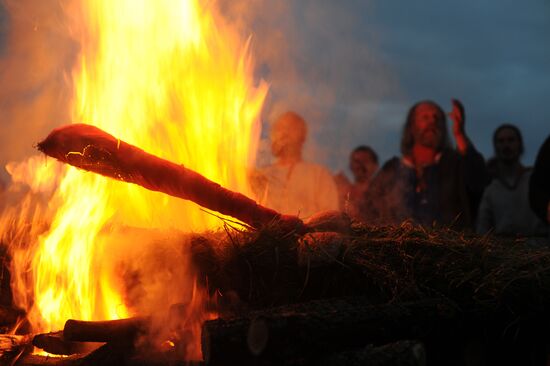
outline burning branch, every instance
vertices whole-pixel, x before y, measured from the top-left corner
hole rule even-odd
[[[304,223],[298,217],[283,215],[271,209],[262,206],[244,195],[227,189],[188,168],[160,158],[118,139],[94,126],[83,124],[71,124],[53,130],[44,141],[40,142],[37,147],[42,152],[63,162],[85,170],[122,181],[136,184],[148,189],[195,202],[201,206],[235,218],[255,228],[261,227],[277,221],[283,229],[290,231],[305,232]]]

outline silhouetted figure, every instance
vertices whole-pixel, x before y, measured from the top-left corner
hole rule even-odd
[[[538,152],[533,171],[530,180],[529,194],[530,206],[540,219],[545,221],[550,225],[550,135],[543,144]]]
[[[386,162],[374,179],[368,192],[364,211],[370,222],[376,224],[398,224],[408,219],[423,225],[452,225],[456,228],[473,228],[471,195],[480,195],[488,179],[483,157],[479,154],[465,133],[465,119],[464,108],[459,101],[453,100],[453,110],[449,115],[453,122],[452,130],[456,144],[456,150],[451,148],[447,131],[445,114],[439,105],[431,101],[422,101],[410,108],[404,128],[401,143],[402,158],[395,157]]]
[[[320,211],[333,210],[338,210],[338,195],[336,185],[330,172],[321,165],[307,162],[302,159],[302,151],[307,135],[307,126],[303,118],[294,112],[286,112],[276,120],[271,130],[271,150],[276,159],[275,163],[260,170],[256,177],[255,189],[259,202],[284,214],[297,215],[301,218],[307,218]]]
[[[529,190],[529,180],[532,170],[522,165],[521,159],[524,149],[522,134],[517,126],[509,124],[503,124],[496,129],[493,135],[493,143],[495,154],[493,169],[494,178],[484,191],[480,205],[476,228],[477,232],[482,234],[491,231],[495,234],[504,236],[539,237],[547,237],[546,228],[530,208],[528,196]]]
[[[353,183],[349,181],[347,177],[342,173],[338,174],[335,178],[336,183],[338,187],[339,195],[340,209],[345,212],[351,217],[360,220],[365,220],[361,213],[361,207],[365,205],[366,194],[370,185],[372,178],[378,169],[378,156],[374,150],[368,146],[362,145],[355,148],[350,155],[349,160],[349,167],[353,175]]]

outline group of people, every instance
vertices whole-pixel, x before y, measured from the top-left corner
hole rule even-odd
[[[457,100],[452,100],[453,108],[448,114],[434,101],[421,101],[410,108],[404,126],[401,141],[401,156],[392,158],[379,168],[378,156],[372,148],[362,145],[351,151],[349,165],[354,178],[352,183],[342,173],[334,177],[324,166],[304,161],[302,152],[307,136],[307,124],[301,116],[294,112],[288,112],[279,117],[272,126],[270,137],[274,164],[256,171],[253,187],[259,202],[280,212],[306,218],[319,211],[342,210],[354,218],[370,224],[399,224],[407,220],[426,226],[449,226],[459,230],[468,230],[512,237],[542,238],[546,243],[549,237],[550,211],[550,136],[541,148],[533,169],[522,166],[521,157],[524,149],[521,131],[513,124],[503,124],[494,131],[493,141],[495,156],[486,162],[466,134],[464,106]],[[454,148],[447,126],[447,116],[451,119]]]

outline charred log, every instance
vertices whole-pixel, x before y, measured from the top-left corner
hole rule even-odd
[[[238,219],[253,227],[262,227],[277,221],[286,231],[305,231],[304,223],[298,217],[282,215],[271,209],[259,205],[251,199],[241,194],[227,189],[188,168],[157,157],[118,139],[94,126],[83,124],[71,124],[54,130],[37,146],[40,151],[65,163],[112,178],[126,182],[137,184],[149,190],[162,192],[172,196],[192,201],[204,207]]]
[[[124,319],[107,321],[90,321],[68,320],[65,324],[63,332],[63,336],[66,341],[77,342],[127,342],[131,343],[141,334],[145,333],[150,323],[150,318],[137,317]]]
[[[54,332],[42,334],[38,334],[33,337],[32,344],[37,347],[51,354],[60,355],[69,355],[82,353],[89,352],[91,349],[90,345],[78,342],[74,342],[68,341],[64,338],[62,330],[57,332]]]
[[[230,319],[219,319],[206,322],[203,327],[202,339],[203,355],[207,365],[217,365],[246,363],[254,359],[280,360],[293,359],[298,357],[313,358],[321,350],[334,352],[352,347],[363,347],[371,343],[382,344],[408,338],[421,338],[436,332],[438,328],[454,319],[456,311],[452,305],[441,300],[431,300],[393,305],[371,305],[367,299],[361,298],[315,301],[307,303],[254,312],[246,317]]]

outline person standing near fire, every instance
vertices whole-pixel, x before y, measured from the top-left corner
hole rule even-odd
[[[276,160],[274,164],[270,165],[255,172],[252,185],[260,203],[283,214],[297,215],[301,218],[307,218],[318,212],[338,209],[338,195],[336,185],[330,172],[324,166],[304,161],[302,155],[303,147],[307,137],[307,126],[305,120],[295,112],[289,111],[280,116],[272,126],[270,135],[271,145],[271,151]]]
[[[365,199],[372,178],[378,169],[378,155],[370,146],[362,145],[355,148],[350,155],[349,160],[349,168],[353,175],[354,181],[350,182],[346,176],[342,172],[335,176],[335,180],[339,191],[339,195],[340,209],[345,212],[351,217],[363,221],[365,219],[361,214],[361,208]]]
[[[476,210],[475,198],[480,196],[488,180],[488,176],[483,158],[475,148],[465,132],[465,114],[463,106],[458,100],[452,100],[453,108],[449,115],[453,123],[452,130],[456,144],[456,149],[451,149],[446,124],[446,115],[440,106],[432,101],[422,101],[410,107],[404,128],[401,143],[402,157],[395,157],[386,162],[374,179],[369,189],[363,210],[369,221],[374,224],[399,224],[408,219],[418,224],[430,226],[434,225],[450,225],[458,229],[473,229],[473,216]]]
[[[478,233],[483,234],[490,231],[497,235],[514,237],[518,236],[525,237],[538,237],[546,239],[547,235],[546,225],[535,215],[529,204],[529,182],[532,170],[522,165],[521,158],[524,151],[524,146],[521,132],[517,126],[510,124],[503,124],[496,129],[493,135],[493,143],[495,154],[494,178],[485,190],[480,205],[476,228]]]

